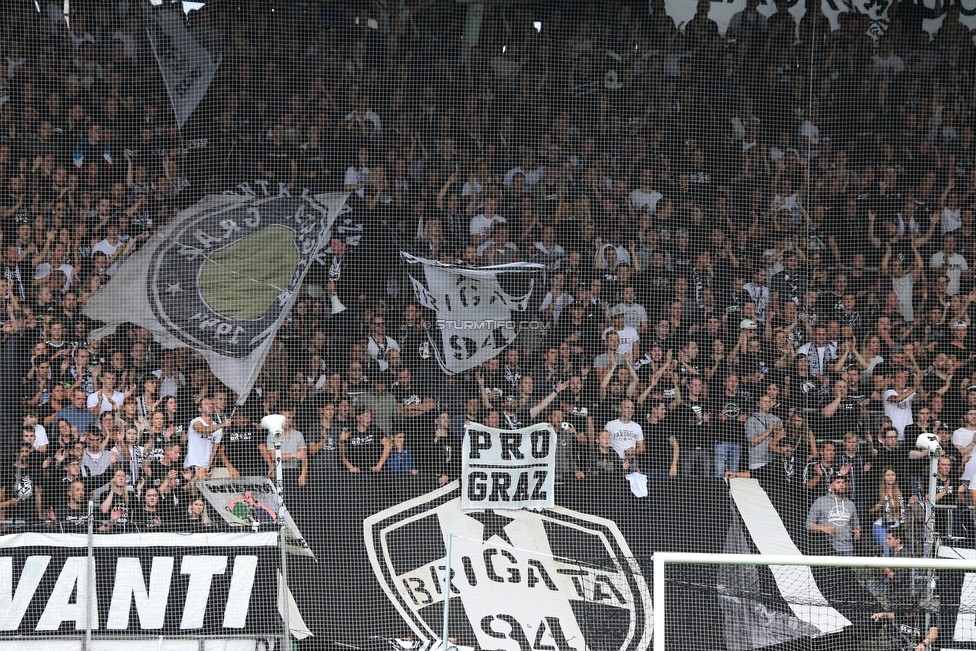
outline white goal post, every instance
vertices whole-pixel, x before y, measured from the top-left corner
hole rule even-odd
[[[653,611],[653,651],[665,651],[665,569],[667,564],[738,565],[874,568],[907,568],[976,571],[976,559],[914,558],[829,556],[734,554],[667,552],[655,552],[653,559],[653,602],[656,606]]]

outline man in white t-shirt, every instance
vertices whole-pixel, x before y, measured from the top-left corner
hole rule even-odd
[[[111,277],[117,270],[120,265],[122,260],[130,251],[134,242],[129,236],[120,234],[120,229],[118,221],[114,219],[106,225],[107,234],[106,238],[95,244],[92,249],[92,254],[99,253],[104,253],[108,260],[107,265],[106,274]]]
[[[619,418],[607,423],[604,429],[610,433],[610,445],[622,459],[630,460],[644,452],[644,439],[641,425],[633,421],[634,403],[630,400],[621,401]]]
[[[892,425],[898,432],[898,441],[904,441],[905,429],[908,425],[913,424],[912,403],[917,395],[918,386],[907,387],[908,371],[896,371],[892,388],[885,391],[883,395],[884,403],[884,413],[892,421]]]
[[[495,224],[504,224],[508,221],[503,217],[495,213],[497,203],[495,197],[486,197],[484,200],[484,213],[472,217],[470,224],[470,229],[471,243],[476,246],[480,246],[486,242],[490,236],[491,231]]]
[[[108,411],[117,412],[120,408],[126,396],[124,393],[115,389],[116,377],[116,373],[109,371],[103,371],[100,377],[102,387],[97,391],[89,395],[87,399],[87,408],[94,418],[98,419],[101,413]]]
[[[956,251],[956,237],[952,234],[946,234],[943,239],[943,246],[941,250],[933,254],[930,258],[929,267],[945,275],[948,280],[946,293],[950,296],[960,293],[962,273],[969,269],[966,259]]]
[[[612,333],[616,333],[618,337],[618,346],[617,351],[618,355],[622,355],[629,351],[633,351],[633,359],[639,359],[639,342],[640,337],[637,328],[626,325],[625,321],[627,312],[626,307],[617,305],[610,310],[610,316],[613,324],[602,333],[602,339],[606,340],[608,335]]]
[[[654,181],[653,170],[646,169],[641,172],[640,185],[632,191],[629,196],[633,209],[638,212],[644,210],[652,214],[656,211],[656,207],[659,200],[663,198],[663,194],[653,189],[654,185]]]
[[[195,474],[194,481],[207,475],[216,451],[217,447],[221,440],[223,432],[221,424],[215,422],[212,417],[213,411],[213,402],[211,398],[203,398],[199,405],[199,416],[191,421],[187,434],[187,450],[184,462],[184,468],[194,468]]]
[[[971,485],[972,479],[976,474],[976,455],[973,450],[976,446],[976,408],[968,410],[964,417],[963,426],[955,430],[952,435],[952,443],[962,458],[968,460],[963,464],[963,468],[960,478],[960,483]],[[971,489],[970,493],[971,499],[976,491]]]

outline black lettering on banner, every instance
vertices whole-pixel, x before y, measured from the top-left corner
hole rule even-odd
[[[515,584],[519,583],[521,579],[521,574],[517,567],[518,561],[512,553],[505,549],[487,548],[483,553],[483,558],[488,578],[494,582],[499,583],[503,583],[507,580],[498,574],[493,564],[492,558],[500,554],[511,564],[507,569],[508,577],[507,582]]]
[[[415,605],[422,606],[432,604],[435,599],[426,588],[423,580],[416,577],[408,577],[403,580],[403,584]],[[422,600],[418,600],[417,595],[422,595]]]
[[[522,440],[522,436],[520,432],[512,431],[502,431],[499,436],[501,445],[501,457],[503,460],[524,459],[524,456],[519,448],[520,448]]]
[[[463,277],[459,277],[456,282],[456,286],[458,286],[458,292],[459,298],[463,307],[477,307],[481,302],[481,298],[478,285],[464,283],[470,283],[470,281]]]
[[[609,600],[612,596],[601,589],[601,585],[606,587],[618,601],[621,605],[626,605],[627,601],[608,576],[598,574],[594,576],[594,590],[593,601]]]
[[[551,443],[549,429],[537,429],[532,431],[530,436],[531,444],[531,449],[533,458],[538,459],[546,458],[549,454],[550,446]]]
[[[504,614],[499,614],[494,617],[488,616],[481,619],[481,627],[484,632],[497,639],[510,639],[518,643],[520,651],[532,651],[532,648],[520,624],[516,618],[510,615]],[[493,630],[491,626],[493,621],[502,621],[510,626],[510,631],[507,635]]]
[[[550,590],[554,592],[558,592],[558,588],[548,573],[541,561],[537,559],[528,559],[527,582],[528,587],[533,587],[541,580],[546,586]]]
[[[571,568],[557,568],[557,574],[570,576],[578,597],[583,599],[587,598],[580,577],[588,576],[589,572],[583,570]]]
[[[547,493],[543,489],[548,476],[548,470],[536,470],[534,473],[535,484],[533,488],[531,499],[534,500],[544,500],[548,499]]]
[[[538,627],[533,647],[537,651],[549,650],[550,651],[577,651],[570,644],[561,628],[559,618],[555,617],[545,617]],[[555,643],[555,646],[543,645],[542,640],[547,629]]]
[[[469,586],[476,587],[478,582],[476,572],[475,572],[472,559],[468,556],[462,556],[462,566]]]
[[[479,501],[484,500],[487,496],[487,492],[488,474],[480,471],[470,472],[468,478],[468,499],[471,501]]]
[[[430,565],[429,570],[435,590],[438,595],[442,595],[442,588],[443,578],[439,576],[437,570],[440,570],[446,572],[446,565],[440,565],[438,566]],[[450,575],[450,586],[452,594],[460,594],[460,590],[455,586],[453,582],[456,575],[456,572],[452,567]]]
[[[495,350],[500,350],[506,347],[508,343],[505,339],[504,334],[504,328],[499,327],[492,330],[489,336],[482,342],[482,346],[485,347],[491,346]]]
[[[469,337],[462,337],[458,335],[452,335],[449,339],[449,345],[453,352],[453,355],[456,360],[461,361],[468,359],[478,351],[477,343]]]
[[[472,430],[471,448],[470,459],[481,459],[480,452],[483,450],[489,450],[492,446],[491,437],[489,433],[481,430]]]
[[[511,500],[517,502],[522,501],[526,501],[529,499],[528,488],[528,472],[521,472],[518,479],[515,490],[511,496]]]
[[[491,474],[491,492],[488,498],[490,502],[504,501],[506,502],[510,501],[508,491],[511,486],[511,476],[503,472],[496,472]]]

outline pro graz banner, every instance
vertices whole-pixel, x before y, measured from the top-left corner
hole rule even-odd
[[[143,636],[164,637],[236,636],[253,638],[279,634],[281,626],[275,602],[276,577],[279,566],[276,533],[249,533],[179,534],[159,533],[94,536],[94,586],[90,586],[86,535],[26,533],[0,536],[0,648],[15,648],[11,637],[76,636],[84,632],[89,615],[88,594],[92,597],[91,628],[95,637]]]
[[[472,424],[467,427],[463,445],[462,462],[462,509],[496,508],[501,509],[541,508],[554,506],[555,450],[556,435],[547,423],[517,430],[503,430]]]

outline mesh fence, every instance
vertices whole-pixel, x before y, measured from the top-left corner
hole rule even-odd
[[[969,0],[490,2],[383,0],[143,3],[70,0],[4,4],[0,37],[0,211],[2,263],[0,282],[0,645],[109,648],[165,643],[165,648],[251,649],[279,641],[286,624],[301,647],[433,647],[447,600],[449,636],[460,649],[644,649],[651,642],[649,560],[655,551],[889,555],[971,554],[974,529],[969,484],[976,465],[976,388],[971,339],[976,151],[972,140],[975,5]],[[786,585],[770,569],[675,568],[667,596],[669,649],[852,646],[877,637],[869,616],[894,579],[867,572],[793,574]],[[972,647],[968,578],[938,575],[934,593],[913,573],[913,609],[938,620],[940,642]],[[468,473],[465,468],[495,442],[501,456]],[[464,438],[472,423],[488,427],[486,438]],[[447,570],[447,535],[456,545]]]

